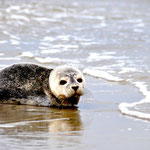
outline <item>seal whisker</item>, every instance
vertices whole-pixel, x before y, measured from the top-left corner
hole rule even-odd
[[[84,95],[83,95],[81,100],[83,101],[81,102],[93,102],[95,100],[91,92],[89,91],[91,90],[85,89]]]

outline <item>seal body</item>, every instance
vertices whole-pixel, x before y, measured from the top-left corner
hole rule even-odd
[[[49,69],[38,65],[32,64],[15,64],[0,71],[0,103],[9,103],[22,104],[52,106],[73,106],[78,104],[81,95],[83,95],[84,85],[84,79],[82,73],[77,69],[73,67],[67,66],[63,66],[57,67],[54,69]]]

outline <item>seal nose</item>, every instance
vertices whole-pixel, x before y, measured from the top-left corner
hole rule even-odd
[[[72,86],[72,89],[75,91],[77,91],[79,87],[80,86]]]

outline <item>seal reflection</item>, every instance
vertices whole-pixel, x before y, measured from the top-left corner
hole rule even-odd
[[[81,119],[78,108],[75,107],[73,108],[60,109],[60,108],[39,107],[22,105],[0,105],[0,118],[1,122],[0,126],[3,130],[3,134],[14,134],[14,130],[15,131],[15,135],[17,138],[17,134],[23,133],[23,134],[27,133],[44,132],[49,132],[49,133],[53,132],[58,132],[75,131],[79,131],[83,129],[83,127]]]
[[[52,109],[55,113],[55,118],[58,118],[53,121],[49,122],[49,127],[48,125],[49,132],[58,132],[73,131],[77,131],[82,130],[83,126],[81,121],[79,112],[78,108],[74,107],[75,108],[67,108],[63,109],[53,108]]]

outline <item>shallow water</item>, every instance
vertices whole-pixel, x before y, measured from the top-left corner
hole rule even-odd
[[[85,0],[80,1],[66,0],[61,1],[45,0],[40,1],[34,0],[19,1],[21,0],[6,1],[0,0],[0,69],[14,63],[34,63],[51,68],[63,64],[72,64],[82,70],[86,78],[86,93],[82,98],[78,108],[61,110],[56,108],[28,106],[4,105],[0,105],[0,149],[52,149],[75,149],[79,148],[88,149],[129,149],[144,150],[149,149],[149,132],[150,128],[149,124],[150,116],[150,78],[150,58],[150,32],[149,28],[150,24],[150,10],[149,8],[150,2],[147,0],[142,1],[138,0],[112,0],[95,0],[91,1]]]

